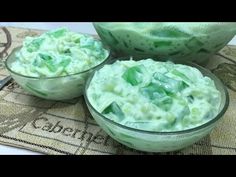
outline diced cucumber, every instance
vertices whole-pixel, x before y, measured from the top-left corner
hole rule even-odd
[[[125,116],[119,105],[115,102],[113,102],[101,112],[103,113],[101,114],[107,114],[112,113],[118,117],[120,119],[124,119]]]
[[[156,83],[165,89],[166,92],[172,93],[176,93],[181,91],[187,87],[189,86],[185,83],[185,82],[173,79],[173,78],[168,77],[163,74],[156,72],[153,76],[156,81],[157,81]]]
[[[136,66],[129,68],[123,73],[122,78],[132,85],[134,86],[140,84],[143,80],[143,76],[142,78],[143,73],[143,69],[141,69],[145,66],[140,65],[138,66]]]
[[[159,85],[155,83],[150,83],[148,86],[141,88],[140,89],[141,94],[146,97],[152,100],[156,99],[157,98],[161,98],[167,95],[164,89]]]

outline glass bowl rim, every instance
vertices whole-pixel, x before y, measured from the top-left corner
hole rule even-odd
[[[225,103],[219,113],[213,118],[209,121],[205,122],[205,123],[195,127],[189,129],[177,131],[163,132],[153,131],[143,130],[126,126],[112,120],[108,118],[100,113],[93,107],[88,98],[87,91],[89,87],[91,81],[96,71],[93,72],[89,77],[86,82],[84,89],[84,97],[85,101],[89,108],[90,109],[95,112],[95,114],[99,115],[104,120],[114,125],[127,130],[140,133],[155,135],[174,135],[190,133],[203,129],[216,122],[221,119],[227,110],[229,105],[229,94],[226,87],[218,77],[207,69],[195,63],[191,62],[182,62],[179,64],[186,64],[189,66],[191,66],[197,68],[199,71],[199,67],[201,69],[200,71],[202,74],[201,70],[203,70],[211,76],[211,79],[216,80],[220,84],[223,89],[223,93],[225,96]],[[110,64],[122,58],[126,58],[125,57],[115,59],[114,57],[108,64]]]

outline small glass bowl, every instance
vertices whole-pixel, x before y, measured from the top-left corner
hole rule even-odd
[[[100,64],[89,69],[81,72],[64,76],[52,77],[45,77],[43,78],[27,76],[17,73],[12,70],[10,66],[12,62],[14,62],[16,58],[16,54],[21,48],[22,47],[18,47],[14,49],[5,62],[5,65],[7,69],[10,73],[13,79],[24,89],[30,93],[34,95],[45,99],[52,100],[63,100],[72,99],[81,96],[83,93],[84,87],[87,79],[92,72],[97,69],[104,65],[110,58],[110,52],[111,51],[106,48],[109,52],[109,56],[101,63]]]
[[[166,152],[179,150],[191,145],[200,140],[204,137],[209,134],[223,116],[227,109],[229,104],[229,99],[228,92],[226,88],[218,78],[208,70],[196,64],[190,63],[182,63],[196,68],[200,70],[203,75],[209,77],[215,82],[216,88],[220,91],[221,95],[221,102],[218,114],[212,119],[206,123],[196,127],[189,129],[180,131],[170,132],[161,132],[147,131],[133,128],[125,126],[111,120],[100,113],[92,106],[89,100],[87,93],[89,86],[94,74],[91,75],[88,79],[85,88],[85,92],[84,94],[86,103],[88,107],[91,114],[103,130],[114,139],[123,144],[131,148],[138,150],[149,152]]]

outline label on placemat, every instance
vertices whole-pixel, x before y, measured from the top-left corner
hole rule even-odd
[[[32,150],[48,154],[126,154],[153,154],[138,151],[125,147],[112,139],[99,127],[90,114],[82,97],[76,99],[65,101],[49,101],[31,95],[27,92],[23,90],[13,81],[5,86],[0,92],[0,143]],[[210,134],[199,142],[180,151],[160,154],[236,154],[236,132],[235,134],[236,121],[235,117],[236,113],[235,104],[236,106],[236,47],[232,46],[226,46],[221,52],[213,57],[207,67],[221,79],[228,88],[230,99],[230,105],[222,120]],[[23,39],[27,36],[34,36],[42,33],[43,31],[18,28],[0,28],[0,79],[6,78],[9,74],[1,63],[14,48],[22,44]]]

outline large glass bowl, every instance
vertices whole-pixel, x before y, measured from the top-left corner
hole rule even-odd
[[[202,22],[194,23],[184,22],[179,23],[177,22],[173,23],[167,22],[105,22],[98,22],[93,24],[102,42],[110,47],[117,57],[128,56],[132,55],[135,58],[153,58],[159,60],[166,60],[166,59],[179,62],[188,61],[193,61],[199,64],[203,64],[207,63],[208,59],[221,49],[233,38],[236,33],[236,23],[218,23]]]
[[[98,65],[89,69],[78,73],[65,76],[51,77],[45,77],[43,78],[26,76],[15,72],[11,69],[11,63],[15,62],[16,56],[16,52],[17,52],[22,48],[20,47],[16,47],[8,57],[5,63],[7,69],[10,73],[13,79],[24,89],[30,93],[34,95],[45,99],[54,100],[65,100],[70,99],[81,96],[83,93],[84,87],[87,79],[92,72],[100,67],[104,64],[110,59],[110,55],[101,63]]]
[[[227,90],[220,80],[216,76],[206,69],[196,64],[190,63],[184,63],[184,64],[195,67],[201,71],[203,75],[210,77],[214,82],[217,88],[221,94],[221,101],[219,110],[217,115],[208,122],[204,124],[194,128],[181,131],[169,132],[158,132],[141,130],[125,126],[111,120],[100,113],[92,106],[89,100],[87,93],[89,86],[94,74],[91,75],[87,81],[84,94],[86,103],[91,114],[103,130],[114,139],[123,144],[131,148],[138,150],[149,152],[163,152],[174,151],[179,150],[191,145],[200,140],[211,132],[214,127],[215,127],[226,111],[228,107],[229,103],[229,98]]]

